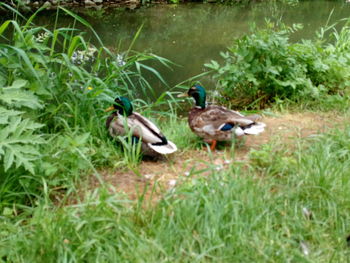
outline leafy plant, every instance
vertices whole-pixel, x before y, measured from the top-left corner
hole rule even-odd
[[[344,26],[340,34],[335,34],[335,44],[331,44],[325,37],[324,29],[315,41],[304,40],[299,43],[291,43],[289,39],[291,34],[301,28],[300,24],[289,27],[283,25],[279,26],[268,22],[266,29],[256,30],[252,33],[234,41],[233,45],[229,47],[227,52],[221,54],[224,59],[223,66],[215,61],[205,65],[214,71],[214,78],[218,80],[217,88],[220,94],[224,99],[239,107],[256,108],[264,107],[274,101],[287,99],[292,100],[315,100],[327,94],[343,93],[350,83],[350,66],[348,52],[344,49],[349,43],[350,29]],[[334,29],[331,27],[326,30]]]
[[[34,175],[34,161],[40,158],[41,154],[38,146],[46,141],[42,138],[43,137],[35,133],[44,125],[36,122],[32,118],[25,117],[25,111],[13,110],[16,109],[26,110],[30,109],[35,110],[43,107],[38,98],[30,92],[24,89],[28,81],[20,80],[15,80],[11,86],[4,87],[0,87],[0,159],[3,163],[5,172],[11,167],[14,166],[18,167],[22,166]]]

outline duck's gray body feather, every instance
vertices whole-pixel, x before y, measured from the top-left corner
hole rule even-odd
[[[196,107],[192,108],[189,114],[189,125],[192,131],[202,138],[207,142],[210,142],[214,140],[223,141],[231,141],[233,133],[237,136],[241,136],[247,134],[258,134],[264,131],[266,125],[263,123],[255,121],[261,117],[258,115],[245,116],[236,111],[231,110],[221,106],[211,105],[204,108]],[[229,130],[220,130],[227,124],[233,125],[233,128]]]
[[[155,124],[137,112],[133,112],[132,114],[126,117],[117,113],[113,113],[106,121],[106,125],[111,136],[113,137],[118,136],[122,136],[126,135],[128,131],[131,131],[134,137],[141,138],[142,142],[142,151],[145,155],[166,154],[174,153],[177,149],[176,145],[170,141],[168,141]]]

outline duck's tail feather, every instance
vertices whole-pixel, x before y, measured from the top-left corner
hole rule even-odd
[[[160,154],[169,154],[173,153],[178,150],[177,149],[176,145],[172,142],[168,140],[167,143],[168,144],[160,145],[154,145],[150,143],[148,143],[148,146],[155,151]]]
[[[255,123],[249,127],[244,129],[243,128],[244,134],[255,135],[259,134],[264,131],[264,130],[266,126],[265,124],[260,122],[257,122]]]

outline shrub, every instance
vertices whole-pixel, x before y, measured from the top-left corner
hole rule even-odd
[[[320,33],[315,41],[304,40],[299,43],[290,43],[290,35],[302,26],[294,24],[292,27],[280,26],[267,22],[267,28],[260,30],[255,30],[252,34],[244,36],[238,39],[229,47],[227,52],[221,54],[224,60],[223,66],[215,61],[205,65],[214,71],[214,78],[218,80],[217,84],[220,95],[226,100],[240,107],[264,107],[278,99],[289,99],[295,101],[301,99],[316,99],[325,94],[342,93],[349,86],[350,74],[350,60],[346,48],[349,44],[350,29],[345,26],[339,34],[333,34],[336,43],[332,44]]]

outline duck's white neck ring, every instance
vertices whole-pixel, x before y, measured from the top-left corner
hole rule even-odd
[[[204,109],[204,108],[200,107],[202,106],[195,105],[194,108],[200,109]],[[209,105],[208,104],[208,103],[205,103],[205,108]]]

